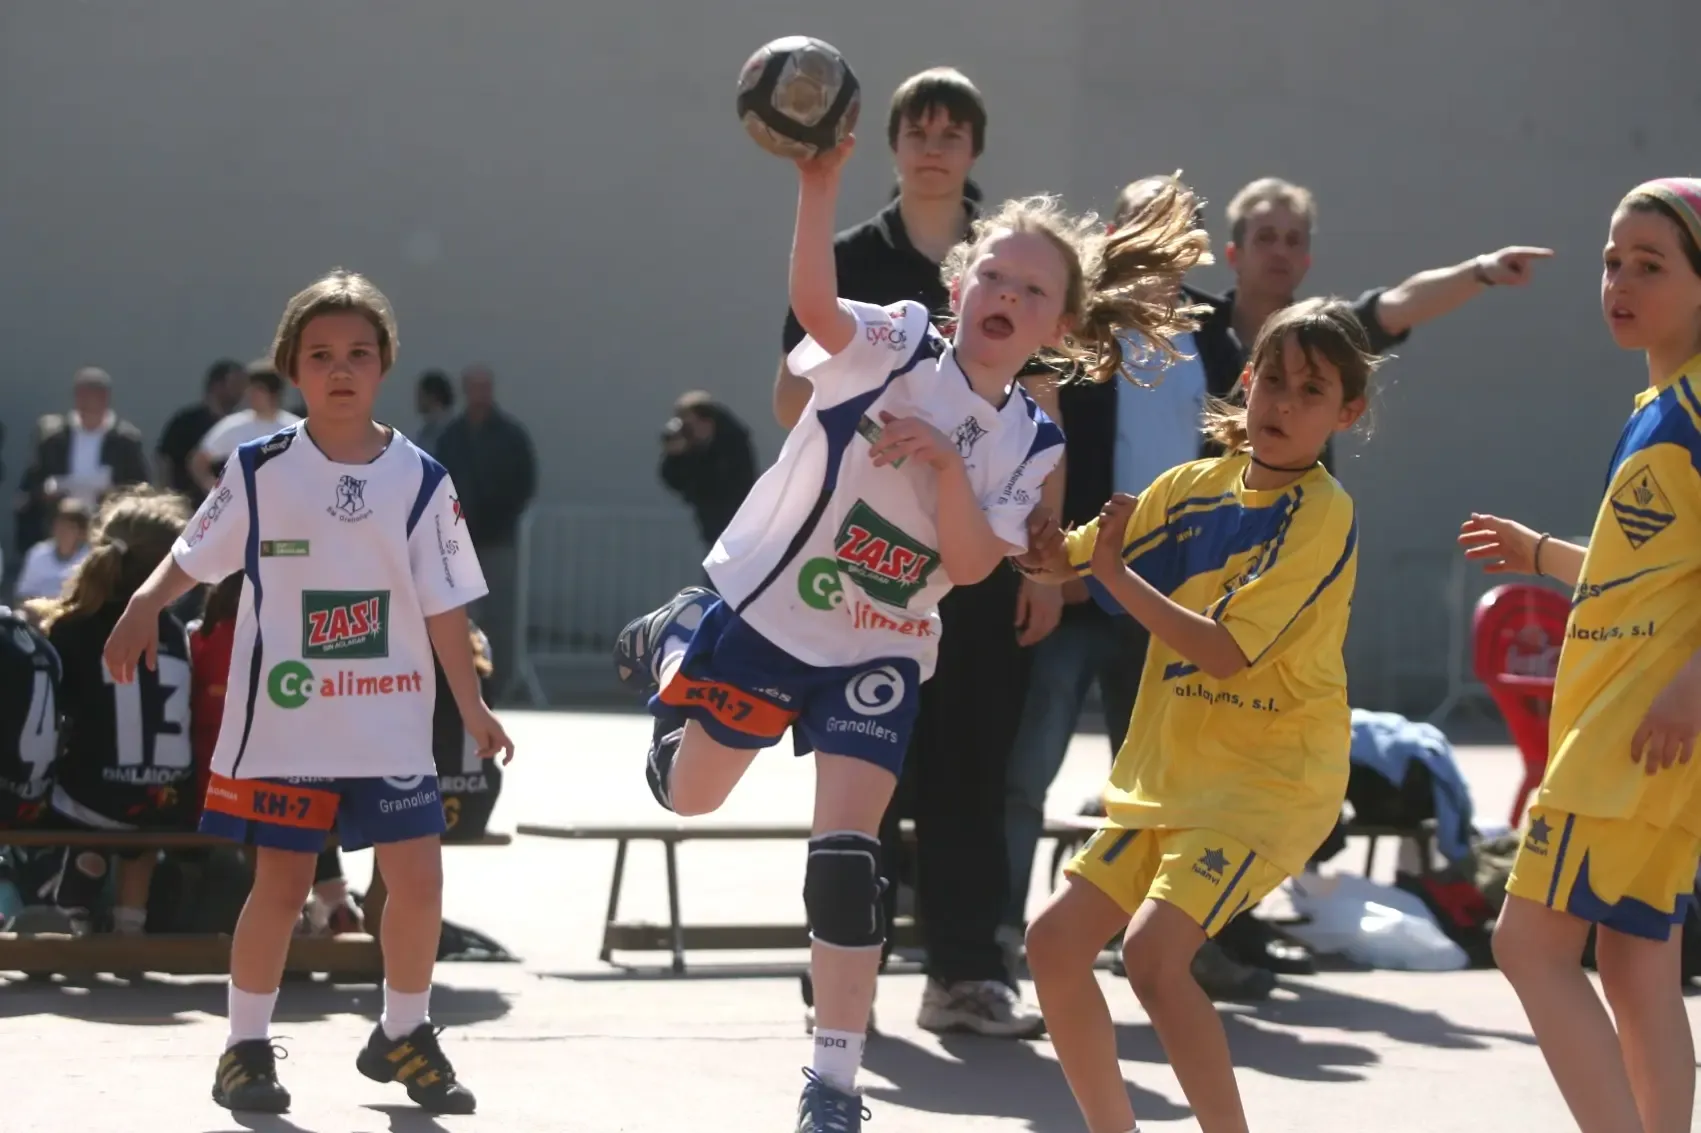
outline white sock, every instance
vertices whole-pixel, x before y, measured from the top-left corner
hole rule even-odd
[[[269,1039],[269,1027],[278,995],[278,990],[268,993],[251,993],[240,990],[232,983],[228,990],[228,1010],[229,1030],[226,1049],[245,1041]]]
[[[143,934],[145,928],[146,916],[146,908],[115,906],[112,913],[115,933],[129,935]]]
[[[657,669],[658,684],[664,686],[668,683],[681,664],[689,642],[689,634],[670,633],[665,635],[659,649]]]
[[[417,993],[404,993],[396,991],[386,980],[383,990],[383,1011],[380,1024],[386,1036],[393,1040],[408,1035],[421,1025],[429,1021],[428,1012],[430,989]]]
[[[836,1088],[848,1093],[854,1091],[856,1078],[862,1059],[866,1036],[862,1033],[817,1029],[814,1033],[814,1047],[813,1070],[821,1078]]]

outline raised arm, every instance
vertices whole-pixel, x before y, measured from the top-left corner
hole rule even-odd
[[[1545,248],[1512,246],[1453,265],[1419,272],[1381,294],[1375,308],[1375,318],[1389,337],[1397,339],[1415,327],[1455,310],[1490,287],[1501,285],[1518,286],[1529,282],[1534,261],[1551,257],[1555,253]]]
[[[789,279],[790,305],[804,331],[829,355],[837,355],[850,343],[857,329],[857,319],[840,305],[833,242],[836,203],[842,166],[854,148],[854,139],[848,138],[837,149],[796,163],[799,171],[799,192]]]

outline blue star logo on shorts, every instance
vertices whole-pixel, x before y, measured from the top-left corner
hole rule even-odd
[[[1231,863],[1222,849],[1207,849],[1198,861],[1198,865],[1211,874],[1221,876]]]
[[[1549,844],[1551,833],[1551,827],[1544,817],[1537,816],[1531,823],[1527,839],[1528,845],[1545,847]]]

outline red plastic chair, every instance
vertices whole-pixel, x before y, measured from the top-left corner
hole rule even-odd
[[[1524,763],[1525,772],[1512,809],[1510,825],[1520,826],[1528,798],[1543,777],[1549,753],[1549,721],[1555,676],[1571,605],[1565,596],[1541,585],[1513,584],[1499,587],[1484,595],[1476,608],[1473,621],[1474,670],[1503,716]]]

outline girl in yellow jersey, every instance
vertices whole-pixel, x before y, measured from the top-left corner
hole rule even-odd
[[[1019,566],[1050,582],[1085,576],[1102,605],[1138,619],[1152,635],[1132,722],[1105,792],[1107,822],[1067,867],[1068,881],[1028,930],[1027,954],[1054,1047],[1091,1133],[1128,1133],[1136,1123],[1121,1074],[1109,1010],[1092,968],[1105,943],[1122,930],[1128,977],[1156,1029],[1203,1131],[1223,1133],[1246,1130],[1224,1029],[1210,1001],[1189,974],[1192,958],[1207,937],[1303,867],[1338,819],[1347,781],[1350,723],[1342,650],[1356,572],[1356,526],[1352,501],[1319,462],[1326,442],[1361,416],[1375,363],[1362,327],[1345,303],[1312,299],[1272,317],[1256,341],[1245,377],[1245,407],[1216,406],[1210,429],[1232,455],[1182,465],[1160,476],[1140,497],[1114,496],[1094,522],[1067,534],[1040,531]]]
[[[1672,178],[1639,185],[1615,209],[1604,254],[1602,311],[1620,347],[1645,351],[1651,385],[1639,397],[1609,465],[1606,491],[1586,550],[1499,517],[1473,514],[1460,536],[1467,558],[1485,560],[1486,570],[1544,574],[1576,588],[1550,718],[1550,760],[1507,886],[1508,899],[1494,938],[1494,956],[1520,998],[1555,1079],[1583,1133],[1674,1133],[1691,1129],[1695,1079],[1694,1046],[1681,994],[1680,941],[1671,931],[1687,914],[1701,857],[1701,764],[1690,759],[1701,720],[1701,204],[1701,178]],[[1597,965],[1611,1017],[1580,968],[1580,957],[1591,925],[1595,926]]]

